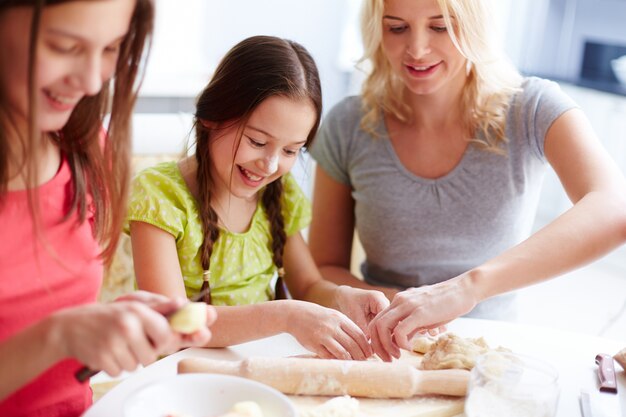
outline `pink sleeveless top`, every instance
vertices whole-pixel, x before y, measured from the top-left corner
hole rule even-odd
[[[0,206],[0,343],[25,328],[58,310],[95,301],[102,281],[103,267],[98,255],[100,248],[92,233],[92,215],[82,224],[78,224],[76,212],[68,220],[62,221],[69,209],[72,193],[71,173],[67,162],[64,158],[56,177],[38,188],[40,205],[42,239],[36,238],[28,206],[26,191],[12,191],[7,193]],[[0,416],[39,416],[54,417],[80,416],[91,404],[91,390],[88,383],[81,384],[74,379],[74,373],[82,366],[74,359],[66,359],[56,364],[0,403]]]

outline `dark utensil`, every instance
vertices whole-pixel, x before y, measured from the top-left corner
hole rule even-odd
[[[601,353],[595,356],[595,361],[598,366],[598,374],[600,385],[600,391],[613,393],[617,393],[617,385],[614,364],[613,359],[610,355]]]

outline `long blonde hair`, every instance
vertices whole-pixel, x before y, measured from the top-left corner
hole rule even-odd
[[[456,31],[448,30],[452,41],[462,55],[468,59],[471,64],[462,96],[461,109],[466,118],[462,122],[467,123],[473,133],[472,141],[482,144],[484,149],[500,153],[502,143],[506,142],[505,131],[506,115],[512,95],[519,91],[522,77],[503,54],[494,37],[491,21],[489,0],[437,0],[447,27],[451,28],[456,26]],[[360,126],[369,133],[376,134],[377,126],[386,112],[407,123],[411,118],[409,106],[403,101],[405,90],[403,82],[393,71],[382,49],[384,4],[386,0],[364,0],[361,16],[361,25],[364,53],[359,65],[367,64],[371,68],[362,88],[362,94],[364,115]],[[451,16],[454,16],[456,25],[452,24]]]

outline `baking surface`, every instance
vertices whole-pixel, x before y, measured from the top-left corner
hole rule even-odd
[[[487,320],[460,318],[449,324],[448,328],[460,336],[474,338],[483,336],[491,347],[504,346],[516,352],[542,358],[556,367],[560,375],[561,393],[556,417],[580,417],[580,389],[597,390],[597,366],[593,360],[599,352],[614,354],[626,346],[626,339],[616,340],[592,336],[550,328]],[[141,387],[176,374],[178,361],[189,358],[203,358],[239,361],[254,356],[285,357],[309,353],[289,334],[282,334],[227,348],[211,349],[190,348],[180,351],[132,373],[87,410],[83,417],[107,417],[123,415],[123,404],[132,393]],[[622,414],[626,416],[626,373],[620,367],[617,373]],[[417,417],[449,415],[428,408],[423,404],[419,404],[417,409],[410,408],[404,415]],[[366,404],[360,417],[370,417],[374,411]],[[377,414],[381,417],[390,417],[390,407]],[[395,408],[395,403],[407,400],[391,400],[386,405]],[[303,409],[307,407],[306,399],[297,398]],[[422,403],[426,398],[408,400]],[[313,402],[325,400],[319,398]]]

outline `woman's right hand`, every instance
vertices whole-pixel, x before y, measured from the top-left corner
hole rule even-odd
[[[410,342],[415,334],[428,332],[434,334],[445,330],[446,324],[458,317],[471,311],[479,301],[467,272],[457,277],[438,283],[415,288],[410,288],[395,295],[390,305],[373,319],[368,326],[373,350],[383,361],[390,361],[394,358],[399,358],[401,354],[400,349],[411,350]]]
[[[61,356],[75,358],[89,368],[104,371],[113,377],[124,371],[134,371],[139,364],[147,365],[155,361],[160,355],[172,353],[187,345],[205,345],[210,340],[210,332],[207,327],[194,334],[191,343],[189,338],[185,338],[171,329],[165,314],[174,310],[182,304],[181,300],[161,299],[142,295],[108,304],[92,304],[60,311],[50,317],[57,330],[55,334],[57,338],[51,346],[59,346]]]
[[[305,301],[289,300],[290,307],[287,314],[287,332],[296,338],[301,345],[321,358],[331,359],[358,360],[365,360],[373,354],[372,349],[363,331],[345,315],[338,311]]]

